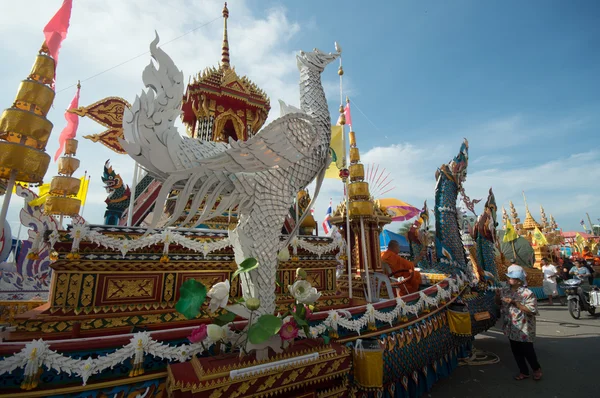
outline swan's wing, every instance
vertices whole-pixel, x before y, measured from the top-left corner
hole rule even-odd
[[[287,105],[284,101],[280,99],[279,101],[280,105],[280,116],[282,116],[293,113],[304,113],[303,111],[296,107],[291,105]]]
[[[225,171],[229,173],[248,172],[259,172],[275,167],[286,168],[309,156],[313,147],[317,142],[317,131],[311,116],[301,113],[294,113],[283,116],[267,126],[247,141],[230,141],[228,149],[218,155],[207,158],[197,158],[190,161],[191,171]]]

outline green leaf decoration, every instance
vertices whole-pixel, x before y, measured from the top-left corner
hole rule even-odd
[[[306,309],[304,305],[305,304],[299,304],[296,306],[296,310],[295,314],[299,317],[303,319],[306,318]]]
[[[251,326],[248,330],[248,338],[251,344],[260,344],[266,341],[279,332],[282,325],[282,320],[278,317],[270,314],[266,314],[258,318],[257,322]]]
[[[239,268],[236,270],[232,276],[231,280],[235,279],[240,273],[245,273],[257,268],[258,267],[258,263],[256,259],[254,258],[249,258],[244,260],[240,265],[239,263]]]
[[[304,326],[308,326],[308,323],[303,319],[295,313],[292,313],[293,317],[298,326],[302,327]]]
[[[180,298],[174,308],[188,319],[195,319],[200,313],[200,308],[206,299],[207,293],[206,287],[201,283],[193,279],[191,279],[184,282],[180,288]]]
[[[226,311],[214,319],[214,324],[218,325],[219,326],[223,326],[234,321],[236,314],[233,313],[228,311]]]
[[[330,336],[326,335],[324,335],[322,336],[325,344],[329,344],[330,340]]]

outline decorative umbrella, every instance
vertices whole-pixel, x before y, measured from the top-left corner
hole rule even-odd
[[[407,203],[397,199],[393,198],[383,198],[379,200],[380,205],[386,208],[395,214],[391,217],[393,221],[404,221],[409,220],[420,214],[421,210]]]

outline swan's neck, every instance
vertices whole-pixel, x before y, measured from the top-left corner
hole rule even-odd
[[[300,99],[301,109],[306,113],[314,118],[318,126],[326,134],[328,142],[330,137],[331,121],[325,94],[322,86],[320,73],[302,66],[300,70]]]

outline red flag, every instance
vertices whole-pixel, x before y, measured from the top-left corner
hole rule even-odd
[[[72,0],[63,0],[62,6],[44,28],[44,33],[46,45],[48,47],[49,53],[55,61],[55,65],[57,64],[59,51],[62,42],[66,37],[69,25],[72,7]]]
[[[78,126],[79,118],[77,114],[71,113],[67,110],[65,113],[65,118],[67,122],[66,127],[62,131],[59,137],[59,147],[54,157],[55,162],[62,153],[67,139],[75,138]],[[80,87],[78,84],[76,93],[70,104],[69,109],[77,108],[79,100],[80,94]]]
[[[352,120],[350,110],[350,103],[347,103],[344,109],[345,119],[346,125],[350,126],[351,129],[352,124]]]

